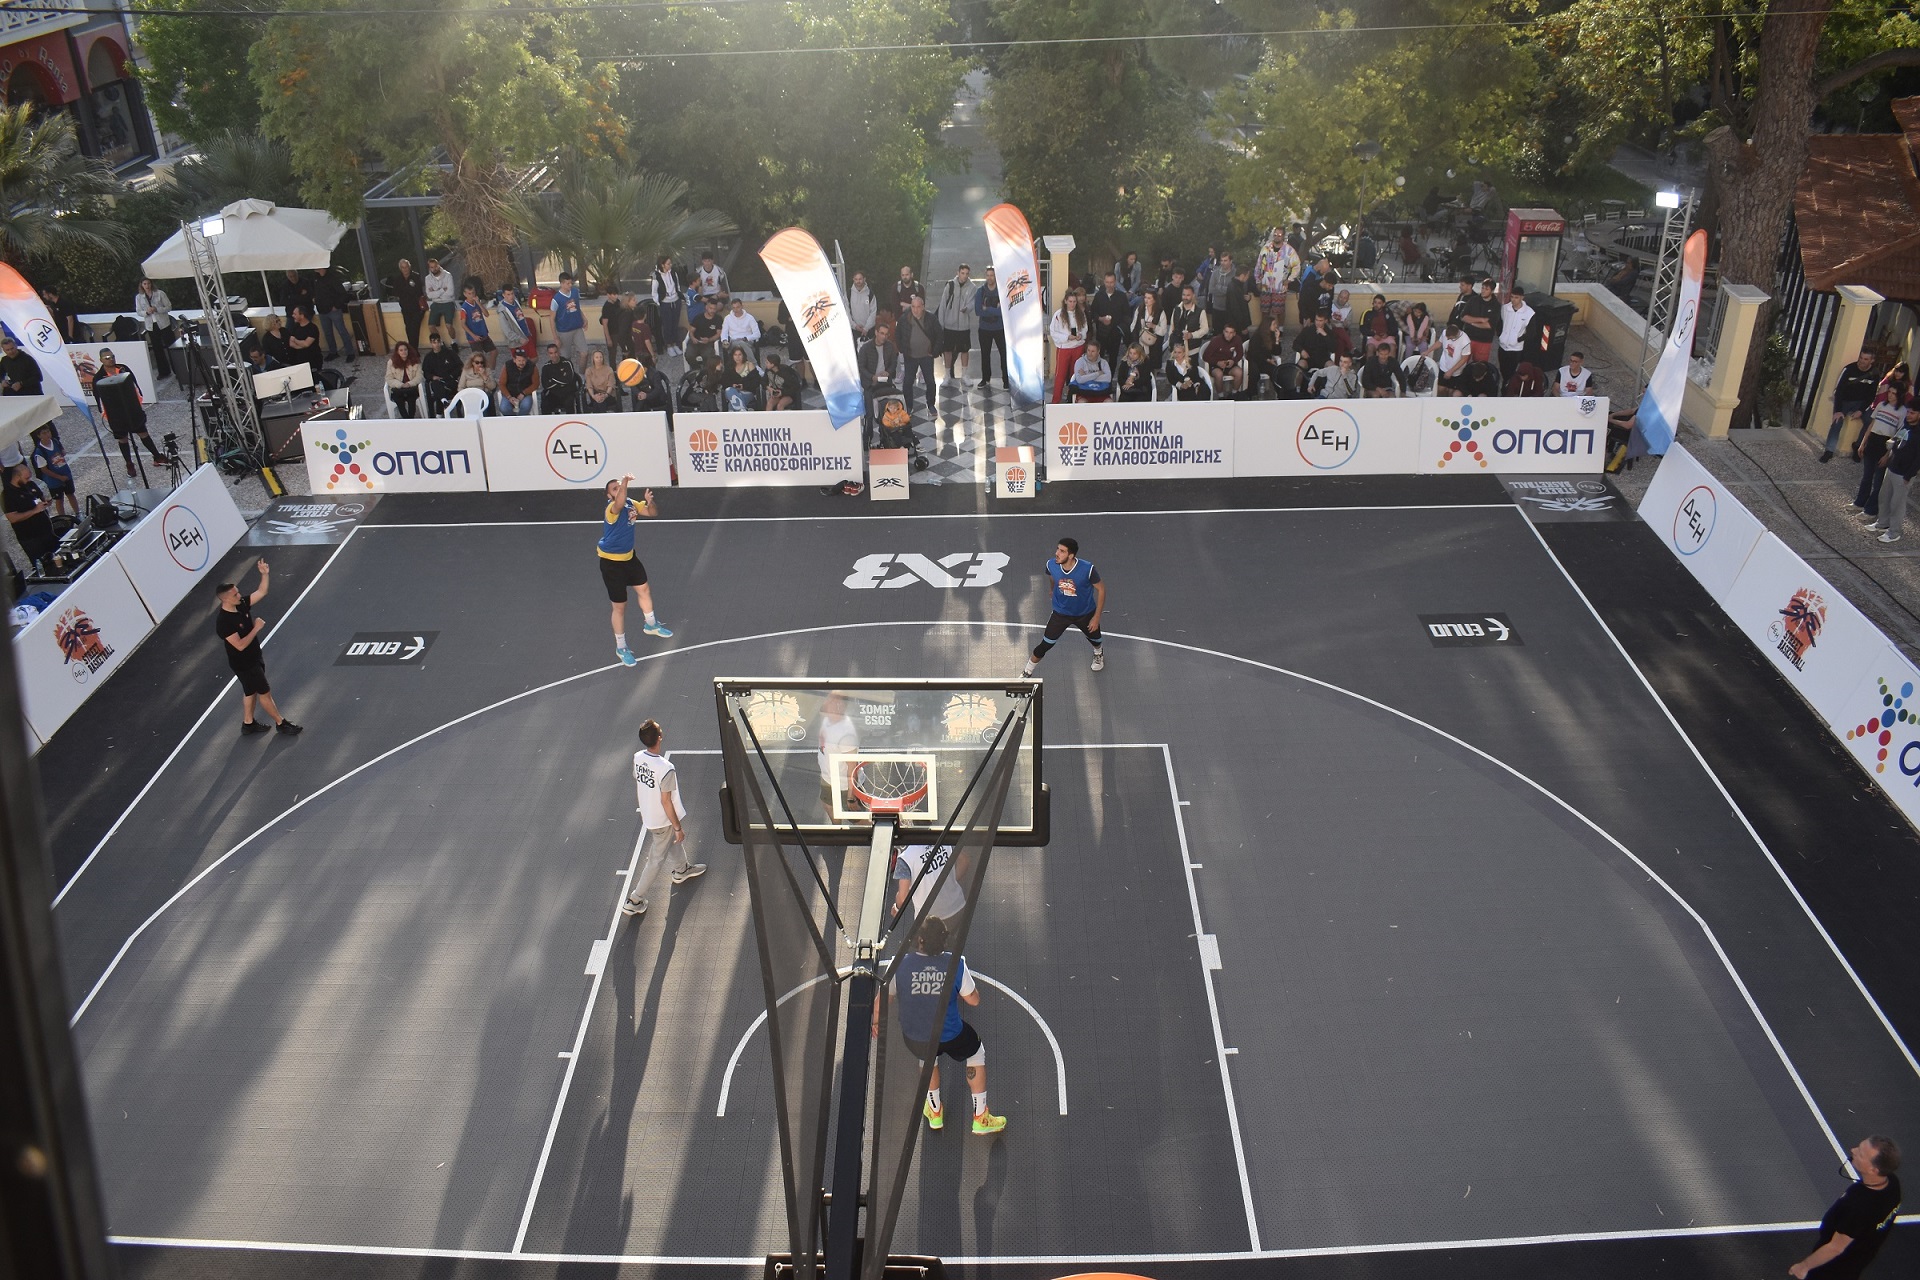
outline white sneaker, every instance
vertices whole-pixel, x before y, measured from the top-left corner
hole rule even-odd
[[[1901,535],[1889,532],[1882,534],[1878,541],[1882,543],[1895,543],[1901,540]]]
[[[694,863],[673,872],[671,876],[673,884],[680,884],[704,874],[707,869],[706,864]]]
[[[1033,677],[1035,670],[1034,666],[1030,663],[1023,665],[1022,678],[1029,678]]]
[[[648,904],[644,899],[627,898],[622,907],[622,914],[628,916],[640,916],[646,912]]]
[[[1096,671],[1101,671],[1104,667],[1104,652],[1100,649],[1096,649],[1091,664],[1091,670]]]
[[[1889,527],[1877,520],[1865,526],[1865,531],[1873,533],[1885,533]]]

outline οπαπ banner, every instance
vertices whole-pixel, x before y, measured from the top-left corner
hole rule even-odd
[[[1725,606],[1733,584],[1765,530],[1762,524],[1680,444],[1674,443],[1662,459],[1640,505],[1639,514],[1717,602]]]
[[[769,485],[829,485],[862,478],[862,442],[857,431],[836,430],[824,410],[796,411],[682,414],[677,419],[679,458],[678,484],[683,487],[719,487]]]
[[[463,419],[360,420],[308,422],[301,427],[310,494],[341,497],[380,492],[486,491],[488,484],[480,432],[476,423]]]
[[[1046,475],[1050,482],[1084,479],[1135,478],[1162,479],[1231,477],[1234,473],[1235,405],[1229,402],[1142,402],[1046,405]]]
[[[1422,407],[1430,400],[1377,399],[1373,400],[1297,400],[1240,402],[1235,405],[1234,474],[1241,476],[1267,476],[1408,474],[1419,470]]]
[[[117,669],[154,628],[154,623],[114,552],[109,551],[13,638],[24,713],[35,734],[45,742]],[[205,641],[210,647],[217,642],[209,620]],[[214,604],[208,599],[209,619]]]
[[[661,412],[594,415],[546,415],[484,418],[479,422],[488,488],[494,491],[601,488],[608,482],[630,473],[639,487],[666,487],[672,483],[666,419]]]
[[[177,604],[210,574],[216,564],[248,529],[224,481],[212,465],[204,465],[116,544],[113,551],[154,620],[163,620]]]
[[[1608,401],[1605,397],[1530,397],[1461,400],[1436,398],[1410,400],[1422,415],[1422,435],[1417,472],[1446,474],[1493,472],[1544,473],[1599,472],[1603,464]]]

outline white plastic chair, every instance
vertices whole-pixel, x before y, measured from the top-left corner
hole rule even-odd
[[[459,391],[446,407],[443,418],[463,418],[476,421],[485,416],[491,404],[491,397],[487,391],[473,386]]]

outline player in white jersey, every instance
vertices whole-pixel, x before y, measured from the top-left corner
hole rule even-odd
[[[935,894],[934,886],[955,852],[950,845],[908,845],[897,854],[892,873],[895,884],[894,906],[897,919],[911,887],[915,913],[952,921],[962,912],[966,904],[965,892],[960,882],[967,869],[965,857],[956,863]],[[932,909],[928,910],[929,895],[933,898]]]
[[[827,694],[821,707],[816,737],[816,758],[821,780],[821,803],[826,812],[831,813],[834,772],[834,764],[831,757],[838,754],[850,754],[859,751],[858,728],[847,714],[847,700],[844,693],[835,691]],[[839,781],[844,789],[851,765],[841,761],[839,768]]]
[[[642,863],[622,909],[624,915],[637,916],[645,913],[648,906],[646,895],[652,881],[667,860],[669,848],[676,852],[680,863],[671,873],[672,884],[681,884],[706,872],[706,864],[690,862],[685,842],[684,811],[675,767],[664,750],[664,729],[651,718],[640,726],[638,734],[642,747],[632,758],[638,810],[645,830]]]

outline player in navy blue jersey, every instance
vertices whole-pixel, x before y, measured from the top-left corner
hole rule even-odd
[[[1052,611],[1042,640],[1033,650],[1023,669],[1023,676],[1032,676],[1037,665],[1070,626],[1082,630],[1093,646],[1092,671],[1103,670],[1104,662],[1100,622],[1104,607],[1106,588],[1098,570],[1092,563],[1078,558],[1078,541],[1070,536],[1060,539],[1052,558],[1043,568],[1052,583]]]
[[[628,647],[623,625],[628,591],[634,589],[644,614],[644,633],[659,638],[670,638],[674,633],[656,618],[646,571],[635,552],[634,517],[657,517],[653,491],[647,488],[641,500],[630,498],[628,488],[635,477],[628,475],[607,484],[607,503],[603,517],[603,531],[596,545],[600,568],[611,604],[611,621],[619,660],[632,667],[638,660]]]

